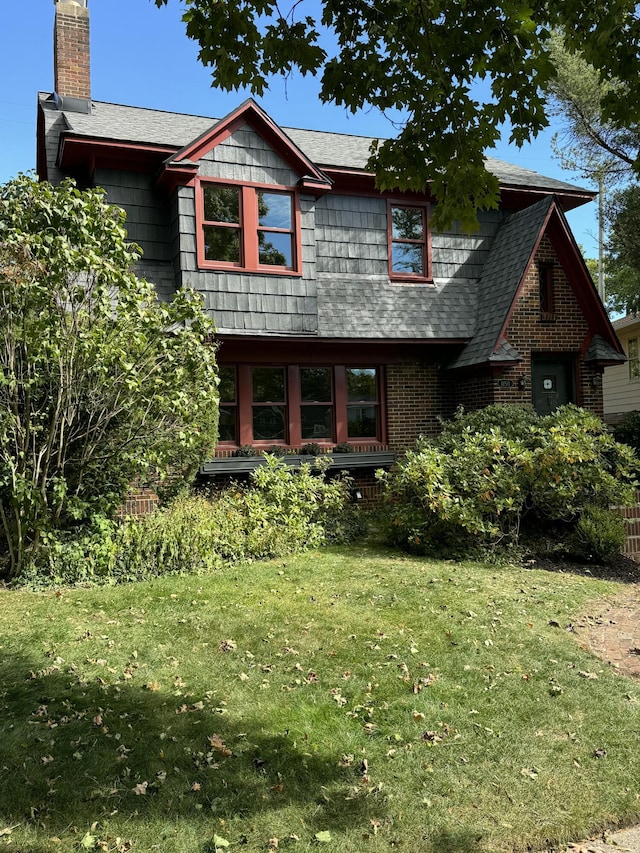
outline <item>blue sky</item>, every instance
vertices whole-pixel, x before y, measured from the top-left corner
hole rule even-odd
[[[210,73],[197,61],[197,45],[186,37],[179,0],[169,0],[168,6],[158,10],[151,0],[89,0],[91,31],[92,96],[97,100],[217,117],[227,114],[250,94],[244,91],[229,93],[218,92],[210,87]],[[36,92],[53,90],[53,38],[54,0],[0,0],[0,183],[35,166]],[[296,77],[287,81],[274,80],[269,92],[258,102],[280,125],[383,137],[394,135],[390,122],[372,110],[353,116],[336,107],[323,105],[317,98],[318,84],[311,78]],[[552,128],[521,150],[505,142],[489,153],[499,158],[581,186],[586,182],[563,170],[551,154]],[[589,257],[597,256],[596,203],[592,203],[568,214],[575,236]]]

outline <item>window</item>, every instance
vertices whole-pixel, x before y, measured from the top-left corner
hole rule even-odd
[[[543,319],[552,319],[555,310],[554,287],[554,267],[553,262],[538,262],[538,269],[539,294],[540,304],[540,311]]]
[[[427,218],[426,207],[422,205],[402,205],[390,203],[388,208],[390,273],[391,278],[408,280],[415,279],[426,279],[429,275],[428,260]]]
[[[287,441],[287,415],[285,369],[281,367],[261,367],[252,369],[252,428],[254,440]]]
[[[210,181],[203,181],[199,184],[200,192],[198,212],[201,219],[198,238],[199,264],[204,267],[249,269],[298,272],[299,256],[296,197],[292,191],[259,187],[221,184]]]
[[[628,354],[629,376],[631,379],[640,378],[640,362],[638,344],[638,338],[632,338],[628,340]]]
[[[219,412],[219,441],[237,443],[238,438],[237,397],[236,389],[237,385],[236,372],[235,367],[219,367],[219,393],[220,397]]]
[[[301,404],[300,408],[301,438],[305,440],[333,440],[334,432],[332,381],[332,369],[324,367],[300,368],[300,392]]]
[[[378,434],[378,391],[377,370],[373,368],[347,368],[346,373],[347,397],[347,430],[348,438],[371,438],[375,439]]]
[[[283,444],[298,448],[309,441],[332,444],[345,442],[384,443],[381,370],[377,367],[311,366],[252,366],[244,365],[220,367],[220,441],[238,444]]]

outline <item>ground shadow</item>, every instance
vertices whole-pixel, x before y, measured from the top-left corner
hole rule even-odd
[[[21,853],[39,853],[51,849],[36,839],[40,831],[48,837],[62,836],[75,826],[81,834],[94,822],[106,819],[126,827],[121,835],[133,835],[136,820],[153,820],[156,815],[172,821],[226,821],[278,809],[295,802],[312,817],[329,792],[341,800],[341,808],[332,814],[332,828],[336,831],[357,826],[370,827],[367,802],[352,803],[344,795],[357,781],[357,769],[341,766],[340,757],[320,748],[315,752],[304,742],[297,743],[289,733],[269,734],[269,723],[247,709],[240,724],[218,706],[215,695],[208,694],[200,701],[182,700],[138,685],[105,683],[100,677],[88,682],[64,662],[55,660],[43,671],[26,655],[0,659],[0,829],[16,825],[33,830],[34,844],[17,843],[13,848]],[[380,816],[380,802],[375,802],[376,816]]]

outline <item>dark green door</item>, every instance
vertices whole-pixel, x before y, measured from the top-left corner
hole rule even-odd
[[[576,402],[575,392],[574,361],[571,357],[563,359],[558,357],[532,356],[532,398],[534,407],[537,413],[544,415],[552,412],[560,406]]]

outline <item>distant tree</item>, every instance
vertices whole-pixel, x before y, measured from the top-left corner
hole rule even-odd
[[[198,297],[187,290],[180,291],[169,305],[158,303],[153,286],[132,273],[141,250],[126,241],[123,210],[107,205],[102,190],[79,191],[70,180],[57,187],[22,176],[0,187],[0,550],[4,551],[4,574],[19,575],[32,553],[52,532],[81,524],[97,514],[112,514],[136,476],[150,473],[169,484],[187,479],[215,444],[217,425],[217,381],[211,325],[203,313]]]
[[[624,84],[624,90],[611,89],[602,104],[603,119],[621,129],[640,120],[640,23],[635,2],[628,0],[592,0],[578,3],[565,0],[544,0],[528,5],[516,0],[475,0],[471,4],[442,0],[289,0],[184,0],[187,36],[199,42],[201,63],[212,68],[213,84],[228,91],[247,86],[254,95],[263,95],[270,75],[289,75],[292,71],[321,76],[320,100],[344,106],[350,113],[369,106],[382,112],[398,110],[406,117],[396,138],[375,146],[370,162],[381,189],[423,189],[427,181],[438,201],[432,221],[435,228],[447,227],[455,219],[472,228],[478,209],[498,206],[499,181],[484,168],[484,152],[500,139],[505,123],[510,123],[510,141],[521,146],[548,124],[546,90],[555,73],[548,46],[550,31],[563,28],[567,50],[580,51],[602,80],[618,77]],[[484,98],[475,84],[484,80],[490,85]],[[155,0],[158,7],[169,0]]]
[[[640,311],[640,186],[634,184],[615,193],[611,200],[608,212],[610,227],[608,245],[607,278],[607,292],[610,309],[617,312],[636,313]]]

